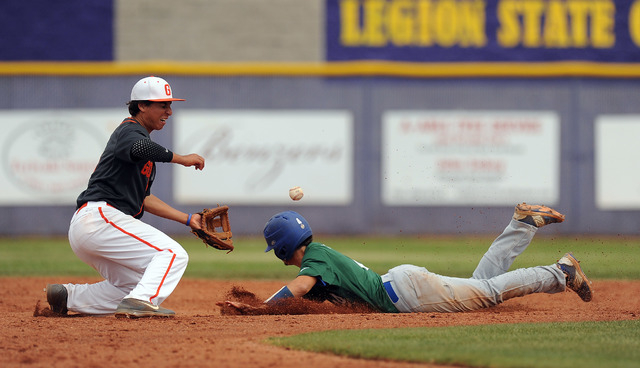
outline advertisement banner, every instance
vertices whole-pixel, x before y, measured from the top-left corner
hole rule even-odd
[[[183,204],[219,203],[256,205],[273,204],[302,205],[347,205],[352,202],[353,133],[353,118],[349,111],[332,111],[298,110],[294,111],[252,110],[233,111],[225,110],[184,110],[175,114],[175,146],[177,152],[198,153],[206,159],[204,171],[195,171],[180,167],[174,168],[174,193],[176,201]],[[304,189],[304,198],[295,202],[290,199],[288,192],[295,185]]]
[[[584,61],[626,63],[640,62],[640,0],[499,0],[495,1],[479,0],[326,0],[326,29],[327,61],[365,60],[429,62],[510,62]]]
[[[640,161],[636,158],[640,157],[640,149],[637,142],[640,132],[640,115],[601,115],[596,118],[595,125],[595,185],[596,207],[601,210],[640,210]]]
[[[387,206],[413,206],[432,205],[453,206],[484,205],[513,205],[520,202],[553,204],[557,203],[559,194],[560,127],[558,114],[550,112],[507,111],[388,111],[383,115],[382,158],[382,201]]]
[[[0,112],[1,169],[0,182],[0,205],[75,205],[76,198],[86,188],[90,175],[94,170],[107,141],[113,130],[123,119],[122,109],[57,109],[55,110],[4,110]]]

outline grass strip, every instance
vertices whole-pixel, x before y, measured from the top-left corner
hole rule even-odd
[[[505,368],[516,367],[563,367],[567,368],[610,367],[638,367],[640,360],[640,320],[626,321],[563,323],[515,324],[420,328],[351,330],[336,330],[310,333],[286,337],[269,338],[267,342],[281,347],[367,359],[403,361],[460,366]]]
[[[425,236],[396,237],[360,236],[337,237],[317,236],[318,240],[357,260],[376,272],[383,274],[392,267],[407,263],[425,267],[438,274],[459,277],[469,277],[494,238],[486,236]],[[572,251],[581,262],[584,270],[591,279],[640,279],[640,237],[598,237],[592,236],[570,237],[553,237],[537,236],[525,252],[517,258],[512,268],[553,264],[567,251]],[[174,238],[189,252],[190,258],[185,277],[223,279],[291,279],[298,273],[295,267],[286,267],[270,253],[264,253],[265,244],[262,238],[237,236],[235,240],[236,249],[229,254],[207,247],[195,237],[178,237]],[[71,249],[66,238],[26,237],[22,238],[0,238],[0,276],[97,276],[96,272],[77,258]]]

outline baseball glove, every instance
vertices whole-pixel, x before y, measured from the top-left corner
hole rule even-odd
[[[221,250],[228,250],[227,254],[234,249],[228,214],[228,206],[219,206],[215,208],[205,209],[197,214],[201,215],[201,221],[200,223],[201,229],[196,229],[192,230],[192,233],[202,240],[208,246]]]

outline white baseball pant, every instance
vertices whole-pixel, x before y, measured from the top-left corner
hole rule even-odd
[[[114,313],[122,298],[134,298],[160,305],[175,289],[186,269],[188,261],[188,255],[181,245],[159,230],[103,202],[88,202],[86,206],[81,207],[72,217],[69,230],[69,240],[72,249],[78,257],[97,271],[106,280],[92,284],[64,284],[68,291],[67,307],[70,311],[94,315]]]

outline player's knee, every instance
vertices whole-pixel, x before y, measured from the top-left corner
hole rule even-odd
[[[181,250],[175,252],[175,256],[174,263],[177,262],[178,264],[186,266],[187,265],[189,260],[189,256],[187,252],[183,249],[179,249]]]
[[[186,268],[188,263],[189,257],[187,252],[180,246],[173,246],[170,250],[166,255],[170,255],[172,267],[176,269],[182,269]]]

